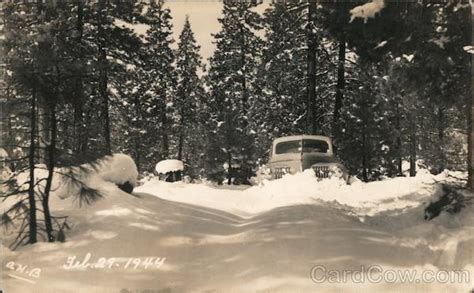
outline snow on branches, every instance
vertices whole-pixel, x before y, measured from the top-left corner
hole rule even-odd
[[[376,14],[380,12],[384,7],[385,6],[384,1],[385,0],[372,0],[372,1],[359,6],[357,6],[350,10],[351,16],[350,22],[357,18],[362,18],[364,19],[364,23],[366,23],[368,18],[374,18]]]

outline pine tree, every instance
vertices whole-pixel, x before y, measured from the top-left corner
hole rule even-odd
[[[201,114],[203,99],[205,95],[204,89],[200,78],[197,71],[204,69],[201,60],[199,53],[199,47],[196,42],[188,17],[187,17],[183,28],[179,38],[178,49],[176,55],[177,89],[176,88],[175,106],[177,114],[177,160],[184,160],[185,164],[193,169],[198,164],[200,155],[199,150],[199,146],[203,143],[200,133],[202,131],[200,118]],[[188,170],[194,177],[198,174],[197,170]]]
[[[258,13],[250,10],[258,4],[252,1],[224,1],[223,16],[219,20],[222,26],[221,31],[214,35],[216,49],[210,61],[210,67],[207,79],[210,92],[209,108],[211,112],[211,119],[208,124],[209,129],[207,157],[207,172],[209,177],[222,181],[222,174],[227,173],[227,183],[231,184],[234,177],[245,181],[251,176],[254,159],[253,143],[255,130],[251,128],[250,115],[250,110],[257,96],[258,91],[256,87],[256,75],[262,47],[262,40],[255,34],[255,30],[261,29],[261,18]]]
[[[122,80],[116,88],[116,100],[112,109],[112,115],[114,124],[117,129],[121,129],[120,135],[114,136],[113,142],[119,152],[130,154],[133,158],[139,172],[147,171],[150,172],[154,169],[154,157],[149,149],[155,149],[155,141],[151,139],[148,131],[153,131],[155,125],[149,125],[154,122],[147,118],[147,110],[150,103],[151,96],[147,92],[148,88],[146,79],[141,78],[145,75],[143,60],[139,56],[134,64],[129,64],[121,78]]]
[[[268,150],[271,140],[278,136],[307,133],[320,133],[329,134],[331,130],[331,122],[335,88],[335,71],[336,67],[334,43],[323,30],[321,9],[309,6],[315,4],[304,1],[286,1],[272,3],[265,13],[266,35],[266,47],[263,54],[259,85],[263,90],[256,104],[255,116],[259,131],[257,143],[258,153],[264,155]],[[312,65],[311,76],[307,76]],[[308,46],[308,42],[312,45],[311,51]]]
[[[149,26],[146,37],[145,54],[145,77],[147,81],[147,85],[149,89],[146,94],[150,95],[149,103],[147,111],[147,117],[150,121],[150,127],[154,127],[154,131],[149,132],[161,135],[161,141],[154,141],[154,145],[160,145],[160,149],[154,151],[154,157],[156,161],[169,158],[170,154],[170,133],[172,112],[174,112],[173,103],[173,99],[176,89],[176,72],[173,64],[175,60],[174,53],[170,46],[173,42],[172,35],[172,28],[170,10],[163,7],[163,1],[151,2],[146,15],[146,21]]]
[[[262,90],[252,108],[252,119],[255,129],[259,130],[256,140],[257,154],[259,158],[268,158],[268,149],[273,138],[287,135],[300,134],[305,132],[306,90],[307,85],[306,72],[306,64],[307,56],[304,49],[306,45],[305,40],[304,19],[301,15],[305,9],[290,2],[273,2],[264,14],[264,20],[266,45],[263,51],[262,61],[259,70],[258,87]]]
[[[11,73],[10,85],[13,89],[12,100],[16,104],[13,108],[19,109],[23,105],[29,111],[27,129],[29,156],[15,160],[17,174],[30,173],[28,182],[15,186],[15,177],[8,181],[14,185],[3,197],[20,195],[19,202],[1,216],[4,222],[12,222],[24,217],[18,237],[13,245],[15,247],[24,243],[26,237],[31,244],[37,241],[37,235],[42,235],[41,231],[45,232],[47,241],[55,241],[67,225],[58,221],[65,218],[52,216],[49,210],[49,197],[52,190],[53,176],[63,176],[80,188],[79,197],[89,202],[98,196],[97,192],[84,186],[75,170],[82,170],[82,168],[64,168],[60,170],[56,167],[69,167],[75,160],[70,159],[72,149],[70,145],[69,132],[68,127],[71,123],[70,109],[85,108],[86,102],[83,98],[99,87],[95,77],[103,77],[100,66],[101,62],[94,62],[96,43],[89,38],[87,42],[78,44],[79,50],[75,46],[78,36],[85,35],[89,37],[95,33],[90,30],[85,30],[81,24],[81,13],[94,13],[94,3],[86,3],[82,6],[76,3],[36,1],[38,3],[7,3],[4,11],[6,16],[6,37],[5,42],[8,69]],[[108,46],[108,52],[123,59],[133,50],[134,42],[124,42],[116,46]],[[137,40],[129,29],[121,29],[113,27],[109,41],[118,36],[126,36],[125,40]],[[109,73],[114,73],[118,58],[108,64]],[[38,175],[37,169],[46,169],[47,177]],[[41,203],[42,219],[37,213],[37,202]],[[107,80],[111,81],[114,74],[107,74]],[[102,153],[101,148],[95,148],[94,153]],[[26,229],[24,223],[28,223],[30,228]],[[26,199],[21,197],[25,194],[29,195]],[[70,20],[77,18],[77,23]],[[82,163],[88,158],[81,158]],[[45,163],[46,167],[37,164]],[[93,115],[100,116],[96,111]],[[94,95],[88,101],[94,100]]]

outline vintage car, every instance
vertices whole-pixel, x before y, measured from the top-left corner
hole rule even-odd
[[[334,176],[342,177],[346,182],[350,179],[347,169],[335,159],[332,141],[329,137],[317,135],[299,135],[297,136],[290,136],[278,138],[273,141],[270,152],[270,159],[266,166],[269,170],[271,179],[278,179],[288,173],[292,174],[303,171],[310,168],[314,170],[316,177],[321,178],[328,178]]]

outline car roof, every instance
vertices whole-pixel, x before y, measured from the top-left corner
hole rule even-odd
[[[308,139],[323,140],[331,144],[331,138],[327,137],[328,136],[316,135],[296,135],[292,136],[288,136],[276,138],[274,141],[274,144],[281,142],[297,140]]]

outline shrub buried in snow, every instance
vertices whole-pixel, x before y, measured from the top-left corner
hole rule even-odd
[[[178,160],[165,160],[158,162],[155,168],[155,169],[158,174],[165,174],[171,172],[183,171],[184,170],[184,166],[182,161]]]

